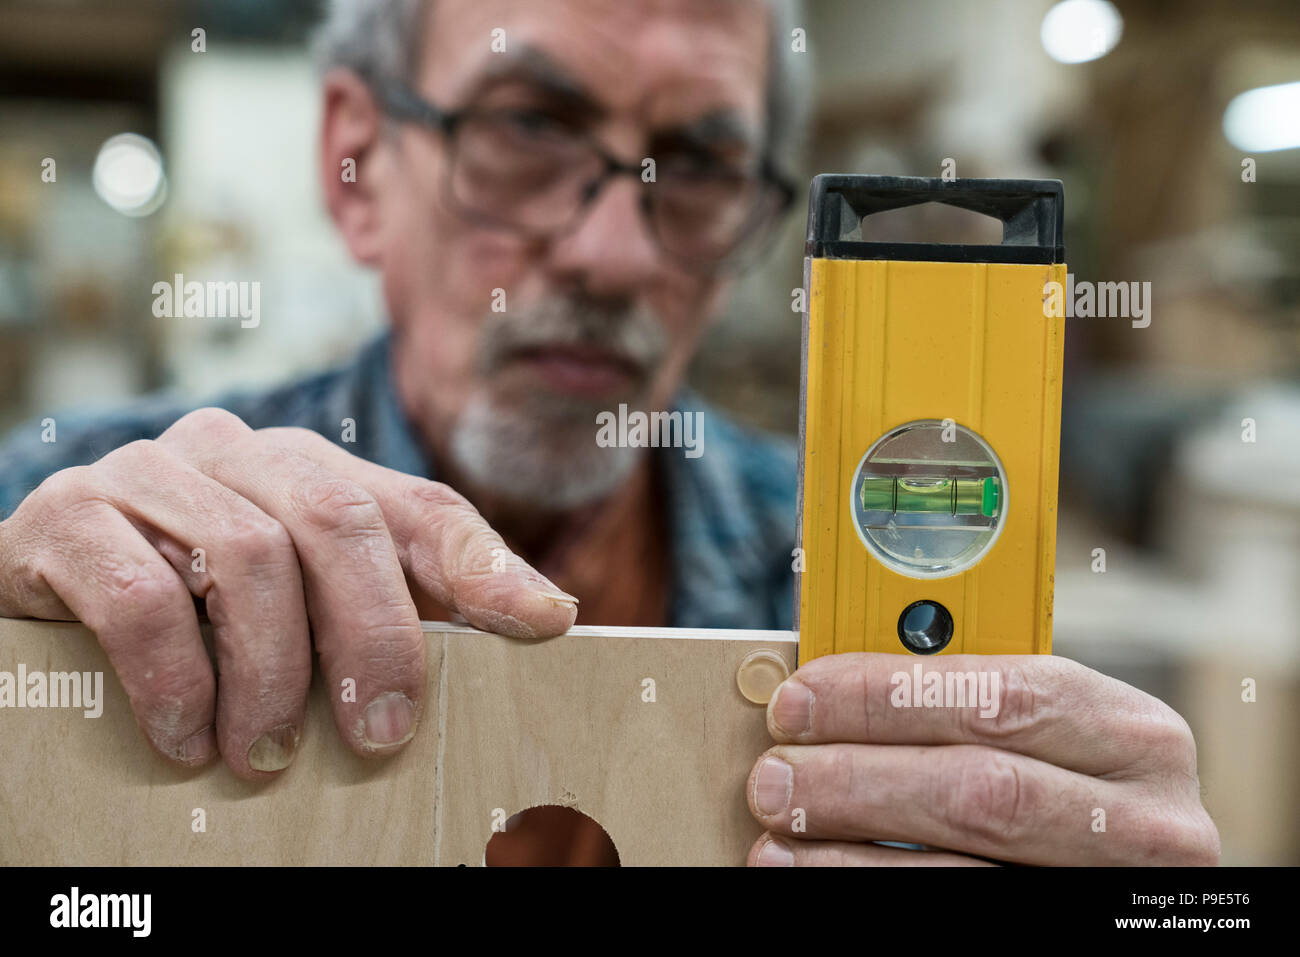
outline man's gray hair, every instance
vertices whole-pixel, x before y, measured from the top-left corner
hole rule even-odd
[[[314,42],[316,57],[322,71],[337,67],[348,68],[372,84],[382,80],[410,80],[418,70],[426,0],[328,0],[328,10]],[[804,133],[809,91],[808,53],[794,51],[793,31],[803,25],[803,0],[765,0],[771,14],[770,66],[767,91],[769,148],[774,156],[786,166],[795,161]]]

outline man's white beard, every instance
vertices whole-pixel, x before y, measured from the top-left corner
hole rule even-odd
[[[553,403],[540,399],[531,409],[494,401],[491,395],[480,392],[472,396],[452,430],[450,451],[456,467],[479,489],[508,500],[545,510],[562,511],[588,505],[609,495],[632,474],[642,450],[629,447],[599,447],[596,442],[596,411],[583,403]]]

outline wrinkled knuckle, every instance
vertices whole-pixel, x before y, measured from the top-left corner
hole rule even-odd
[[[38,605],[46,589],[46,585],[51,579],[49,572],[49,549],[17,548],[12,553],[0,556],[9,579],[10,586],[19,599],[19,605],[24,608]]]
[[[91,475],[92,466],[77,466],[58,471],[45,478],[22,503],[38,511],[45,517],[52,518],[62,513],[74,512],[94,499],[94,485]]]
[[[105,604],[118,620],[139,621],[168,620],[179,607],[189,607],[189,593],[174,574],[134,564],[126,564],[107,569],[108,600]]]
[[[1195,740],[1190,727],[1183,717],[1162,702],[1155,701],[1156,706],[1150,713],[1144,714],[1140,732],[1143,753],[1151,756],[1156,764],[1194,778],[1196,774],[1197,756]]]
[[[296,565],[296,555],[292,539],[284,525],[271,516],[258,513],[241,514],[231,520],[225,543],[244,565],[256,568],[268,568],[292,563]]]
[[[156,442],[146,439],[138,439],[116,448],[100,459],[96,464],[107,467],[120,467],[130,469],[137,469],[145,466],[159,455],[159,450]]]
[[[942,823],[956,833],[974,835],[986,845],[1003,846],[1025,839],[1029,810],[1025,783],[1015,763],[997,752],[985,749],[973,749],[956,759],[951,777],[954,784],[940,796],[938,803]]]
[[[419,480],[410,484],[409,494],[418,504],[434,509],[450,509],[474,511],[473,506],[459,493],[444,483],[424,480]]]
[[[239,417],[225,409],[214,407],[204,407],[190,412],[178,419],[168,431],[174,431],[201,436],[231,436],[238,435],[251,431]]]
[[[1199,803],[1194,811],[1185,814],[1164,807],[1142,816],[1139,825],[1131,836],[1133,849],[1139,864],[1148,864],[1194,866],[1212,866],[1218,863],[1220,850],[1218,830]]]
[[[849,807],[868,808],[878,805],[880,792],[879,781],[865,769],[856,748],[833,748],[833,758],[831,763],[832,775],[831,779],[835,781],[842,797]],[[808,801],[814,798],[805,790],[803,800]],[[783,752],[781,756],[790,763],[795,764]],[[796,771],[796,782],[799,777]]]
[[[390,643],[411,644],[420,634],[418,617],[415,612],[414,604],[404,587],[390,592],[365,610],[364,619],[368,624],[366,636],[372,646]]]
[[[988,716],[981,707],[960,708],[960,713],[973,731],[979,731],[979,736],[997,741],[1020,736],[1043,720],[1056,707],[1056,699],[1046,688],[1033,682],[1025,669],[1013,664],[1000,668],[997,672],[1000,686],[997,690],[994,713]]]
[[[394,616],[400,616],[391,625],[368,628],[366,634],[367,656],[387,675],[410,675],[423,666],[425,662],[425,640],[413,608],[409,606],[399,608],[395,604],[391,611]]]
[[[321,443],[333,445],[327,438],[308,428],[299,426],[275,426],[257,430],[258,436],[269,441],[277,447],[286,448],[302,451],[309,451],[320,447]]]
[[[296,487],[292,493],[295,509],[305,523],[317,531],[329,534],[354,535],[370,533],[384,529],[385,525],[381,508],[369,492],[357,483],[341,478],[330,478]]]
[[[412,494],[421,506],[426,527],[444,545],[440,552],[446,556],[455,556],[455,567],[443,570],[469,578],[490,576],[495,555],[492,549],[502,547],[500,537],[482,518],[472,504],[456,491],[441,483],[422,481],[413,487]]]

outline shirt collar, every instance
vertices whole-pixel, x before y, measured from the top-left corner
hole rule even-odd
[[[724,416],[689,390],[681,391],[673,410],[701,415],[702,455],[688,459],[681,448],[656,449],[657,460],[668,496],[667,517],[673,557],[672,625],[676,626],[731,628],[770,627],[763,618],[770,597],[762,593],[773,557],[762,552],[766,537],[762,534],[745,485],[740,461],[742,440]]]

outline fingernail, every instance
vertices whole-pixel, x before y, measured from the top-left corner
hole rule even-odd
[[[199,762],[210,756],[216,749],[216,739],[213,725],[209,725],[190,737],[184,742],[178,752],[179,759],[186,763],[194,763]]]
[[[538,596],[576,606],[580,600],[564,591],[548,578],[530,567],[525,574],[526,579],[533,585],[535,592]]]
[[[367,745],[379,748],[390,747],[408,740],[414,734],[414,706],[407,696],[399,692],[388,692],[380,695],[370,702],[365,711],[365,737]]]
[[[794,859],[793,854],[788,847],[774,840],[769,840],[760,851],[755,861],[755,866],[764,866],[789,867],[794,866]]]
[[[763,762],[755,779],[754,792],[754,803],[759,812],[769,816],[778,814],[788,806],[792,789],[792,767],[782,759],[775,757],[767,757]]]
[[[536,594],[544,598],[575,606],[579,605],[579,600],[575,597],[559,590],[553,591],[537,591]]]
[[[282,770],[290,764],[294,756],[299,740],[298,730],[292,725],[286,724],[262,735],[253,742],[248,751],[248,763],[254,770],[271,772]]]
[[[794,677],[783,682],[778,688],[775,701],[772,705],[772,715],[774,723],[782,730],[792,736],[797,736],[805,733],[811,729],[812,718],[813,696],[809,689]]]

